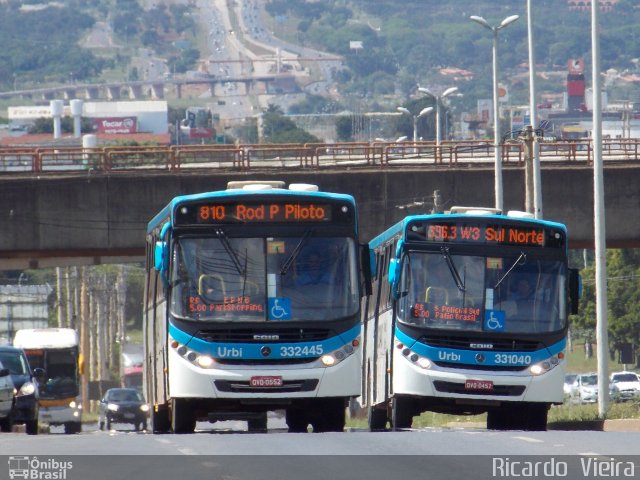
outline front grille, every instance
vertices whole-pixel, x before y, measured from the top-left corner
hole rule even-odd
[[[445,368],[455,369],[476,370],[488,371],[503,372],[518,372],[526,370],[529,366],[513,366],[491,365],[469,364],[465,364],[445,362],[433,362],[438,366]]]
[[[461,336],[445,336],[425,335],[417,341],[433,347],[450,348],[465,350],[479,350],[476,348],[470,348],[471,344],[485,343],[493,345],[493,348],[487,351],[508,352],[532,352],[544,348],[543,344],[536,340],[529,341],[527,340],[516,340],[504,338],[477,338]]]
[[[224,365],[241,365],[248,366],[257,365],[261,366],[274,365],[297,365],[311,363],[317,360],[318,357],[310,357],[308,358],[278,359],[238,359],[216,358],[216,363]]]
[[[216,388],[221,392],[240,393],[285,393],[308,392],[315,390],[318,384],[319,380],[315,379],[310,379],[306,380],[290,380],[284,381],[282,387],[252,387],[248,381],[239,381],[217,380],[214,383]]]
[[[489,391],[485,390],[480,391],[476,390],[471,390],[465,389],[465,384],[461,383],[441,381],[434,381],[434,387],[438,392],[455,394],[472,395],[479,395],[477,394],[496,396],[521,396],[525,389],[525,386],[499,385],[494,385],[493,389]]]
[[[331,334],[331,330],[324,328],[280,328],[276,330],[268,329],[264,330],[254,327],[243,329],[237,328],[226,330],[200,330],[193,336],[208,342],[243,343],[269,343],[321,341],[329,338]],[[254,339],[255,335],[277,335],[278,339],[266,339],[262,338]]]

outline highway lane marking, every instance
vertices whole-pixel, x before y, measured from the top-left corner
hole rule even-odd
[[[199,454],[190,448],[178,448],[177,451],[184,455],[197,455]]]
[[[520,436],[515,436],[511,438],[521,440],[526,442],[535,443],[544,443],[544,441],[542,440],[530,437]]]

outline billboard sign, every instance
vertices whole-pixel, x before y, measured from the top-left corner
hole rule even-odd
[[[91,118],[93,129],[96,133],[111,134],[128,134],[137,133],[137,117],[104,117],[100,118]]]

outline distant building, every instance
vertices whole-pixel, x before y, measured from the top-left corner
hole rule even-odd
[[[92,127],[91,131],[81,131],[82,135],[95,133],[98,146],[120,143],[153,143],[166,146],[171,143],[168,121],[168,105],[166,101],[116,101],[114,102],[82,102],[82,118],[90,120]],[[13,127],[4,135],[0,135],[0,145],[13,147],[50,145],[65,146],[82,146],[82,140],[70,134],[66,134],[54,140],[51,134],[27,135],[28,128],[39,118],[52,118],[51,107],[47,105],[41,106],[30,106],[8,107],[8,117]],[[71,116],[71,109],[69,105],[64,105],[62,116]]]
[[[168,134],[168,105],[166,101],[116,101],[114,102],[83,102],[82,117],[90,119],[95,127],[96,132],[82,132],[87,133],[129,134],[136,133]],[[50,105],[28,106],[8,107],[8,118],[12,124],[29,124],[40,118],[52,118]],[[62,116],[71,116],[70,105],[65,105]]]
[[[47,328],[49,320],[48,298],[52,291],[52,287],[48,285],[1,285],[0,290],[0,344],[11,342],[14,334],[17,330],[29,328]]]

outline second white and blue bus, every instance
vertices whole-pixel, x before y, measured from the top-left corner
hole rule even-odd
[[[367,408],[370,429],[407,428],[412,426],[413,417],[427,411],[452,414],[487,414],[487,428],[501,430],[510,429],[545,430],[549,406],[562,403],[568,316],[578,308],[579,274],[568,267],[568,244],[566,227],[562,224],[534,219],[520,212],[504,215],[494,210],[458,207],[445,214],[410,215],[369,242],[380,265],[373,283],[373,294],[364,301],[364,347],[362,405]]]
[[[146,305],[144,315],[144,383],[154,432],[193,433],[197,421],[246,420],[250,431],[265,431],[268,411],[284,410],[289,431],[304,432],[310,424],[314,431],[340,431],[344,429],[347,401],[360,395],[361,334],[360,303],[364,285],[370,285],[368,246],[359,244],[356,205],[351,195],[320,192],[314,185],[298,184],[284,188],[283,182],[238,182],[226,190],[175,197],[149,224],[147,234],[147,260]]]

